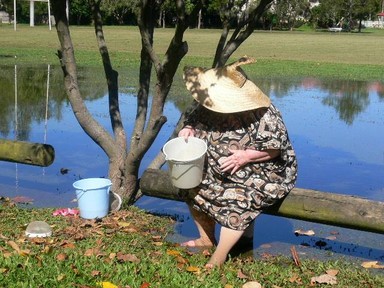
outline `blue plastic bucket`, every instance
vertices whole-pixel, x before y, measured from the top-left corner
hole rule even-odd
[[[73,183],[73,186],[76,190],[76,194],[80,213],[80,217],[87,219],[92,219],[105,217],[109,211],[109,191],[112,184],[109,179],[101,178],[86,178]]]

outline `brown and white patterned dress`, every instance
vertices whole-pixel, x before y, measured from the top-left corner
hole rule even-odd
[[[184,124],[193,126],[197,132],[196,136],[206,141],[208,148],[205,172],[202,183],[196,188],[188,191],[185,200],[196,209],[204,212],[211,216],[220,224],[233,230],[245,230],[251,223],[263,210],[272,205],[288,194],[295,184],[297,176],[297,163],[295,153],[289,139],[286,127],[278,110],[272,105],[268,108],[262,108],[254,110],[230,114],[215,113],[199,105]],[[229,172],[221,172],[220,165],[222,159],[230,155],[229,149],[253,149],[261,151],[268,149],[278,149],[281,155],[276,158],[268,161],[257,163],[250,163],[244,166],[231,176]]]

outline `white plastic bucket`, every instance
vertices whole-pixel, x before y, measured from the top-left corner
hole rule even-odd
[[[109,191],[112,184],[109,179],[101,178],[86,178],[73,183],[73,186],[76,190],[76,194],[81,218],[90,219],[101,218],[106,216],[109,211],[109,200],[110,198]]]
[[[178,137],[167,142],[163,147],[163,152],[168,164],[173,185],[182,189],[189,189],[198,186],[202,180],[205,157],[207,146],[203,140],[195,137],[189,137],[187,140],[183,137]]]

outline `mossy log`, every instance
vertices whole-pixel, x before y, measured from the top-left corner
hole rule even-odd
[[[25,164],[45,167],[50,165],[54,162],[55,154],[54,148],[50,145],[46,144],[36,143],[21,141],[14,141],[10,140],[0,139],[0,161],[5,161]]]
[[[264,212],[267,214],[320,223],[341,227],[384,234],[384,202],[373,201],[353,196],[323,192],[308,189],[294,188],[279,204]],[[167,171],[153,169],[149,169],[144,172],[140,181],[140,187],[141,191],[144,195],[173,200],[182,201],[181,192],[183,191],[173,186]]]

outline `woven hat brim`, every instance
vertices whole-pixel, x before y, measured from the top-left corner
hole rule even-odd
[[[191,93],[194,99],[208,109],[220,113],[234,113],[257,109],[263,107],[269,107],[271,103],[269,97],[262,92],[253,82],[245,78],[241,86],[240,86],[231,79],[223,69],[210,69],[205,71],[201,68],[197,68],[193,69],[186,69],[184,75],[187,88]]]

